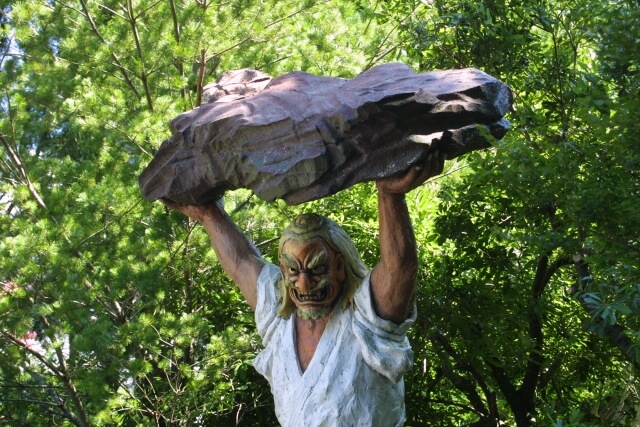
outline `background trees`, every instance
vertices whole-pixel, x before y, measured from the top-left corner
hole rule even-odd
[[[425,340],[420,357],[432,362],[418,381],[421,385],[415,405],[426,399],[458,418],[474,412],[477,425],[495,425],[507,409],[518,426],[554,422],[603,425],[632,423],[637,415],[634,406],[638,355],[638,180],[638,125],[629,121],[638,114],[637,45],[637,35],[622,28],[638,19],[638,5],[625,2],[584,2],[479,3],[462,1],[433,3],[428,14],[419,9],[404,23],[403,43],[420,68],[478,66],[503,79],[515,90],[514,130],[491,152],[471,155],[464,159],[465,170],[441,186],[440,212],[433,231],[437,243],[425,258],[432,268],[425,279],[422,329],[415,333]],[[438,415],[415,417],[426,424],[436,424]]]
[[[168,131],[167,120],[198,105],[201,87],[227,69],[253,67],[274,75],[300,69],[320,74],[350,77],[377,63],[400,59],[418,70],[474,66],[509,83],[517,95],[510,134],[493,148],[449,163],[447,175],[412,193],[410,200],[424,268],[421,273],[420,318],[412,337],[417,365],[407,379],[408,425],[565,425],[632,425],[637,419],[640,325],[638,321],[640,228],[638,35],[640,7],[636,1],[388,1],[382,2],[296,1],[40,2],[0,2],[0,140],[3,146],[0,167],[0,316],[0,425],[274,425],[268,386],[249,365],[260,346],[249,310],[219,269],[203,232],[183,217],[140,199],[136,178]],[[226,203],[234,218],[273,260],[278,229],[299,211],[312,209],[332,216],[348,230],[371,266],[377,258],[375,196],[367,183],[330,198],[297,207],[263,203],[245,192],[230,194]]]

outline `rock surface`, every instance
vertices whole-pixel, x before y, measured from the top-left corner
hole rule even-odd
[[[296,204],[328,196],[357,183],[397,174],[424,159],[429,152],[436,149],[446,153],[448,160],[471,151],[486,148],[506,133],[510,124],[504,117],[512,105],[512,92],[502,82],[476,69],[448,70],[417,74],[404,64],[392,63],[373,68],[350,80],[295,72],[272,79],[254,70],[241,70],[225,74],[218,83],[207,87],[211,102],[177,117],[171,123],[172,137],[163,143],[139,179],[143,196],[150,201],[164,198],[181,203],[207,203],[222,196],[226,190],[248,188],[267,202],[279,198],[290,204]]]

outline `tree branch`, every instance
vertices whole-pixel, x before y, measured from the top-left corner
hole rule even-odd
[[[68,419],[75,425],[79,425],[79,422],[74,414],[69,411],[65,404],[65,400],[57,393],[56,389],[66,389],[62,386],[56,386],[46,383],[40,374],[35,372],[27,367],[21,366],[30,377],[34,381],[39,384],[33,385],[20,383],[16,383],[15,387],[20,389],[21,393],[24,397],[21,399],[15,399],[15,401],[21,401],[36,405],[41,409],[57,416]],[[39,399],[32,394],[29,389],[36,388],[43,389],[52,401],[50,402]]]
[[[61,378],[62,372],[54,365],[47,360],[43,355],[31,348],[19,338],[9,332],[5,330],[0,330],[0,334],[6,338],[9,342],[21,348],[31,355],[38,359],[42,364],[59,378]]]
[[[180,26],[177,14],[177,12],[174,0],[170,0],[169,2],[171,11],[173,27],[174,39],[179,45],[181,36],[180,31]]]
[[[196,107],[200,106],[202,102],[203,90],[203,86],[206,64],[206,57],[205,59],[206,49],[201,49],[201,55],[199,67],[198,79],[197,88],[197,92]]]
[[[547,284],[548,284],[555,273],[565,266],[572,265],[572,260],[568,257],[560,257],[554,261],[551,265],[549,265],[546,271],[545,280]]]
[[[544,340],[541,316],[535,306],[538,304],[551,277],[548,270],[549,259],[547,255],[542,255],[538,261],[531,293],[531,308],[529,311],[529,324],[528,333],[529,337],[534,344],[533,348],[529,352],[528,362],[526,367],[523,381],[519,391],[522,400],[528,402],[534,401],[535,397],[535,392],[544,360],[543,350]]]
[[[476,391],[475,386],[468,380],[452,371],[448,372],[443,371],[443,373],[451,382],[455,387],[466,395],[472,405],[479,414],[488,415],[490,412],[484,404]],[[476,370],[463,360],[442,334],[436,332],[435,339],[457,364],[459,369],[469,372],[488,399],[490,394],[489,390],[481,375]]]
[[[140,98],[140,94],[130,78],[128,74],[127,70],[121,62],[115,52],[111,52],[111,56],[118,69],[129,87],[135,93],[138,98]],[[80,0],[82,7],[83,12],[89,23],[93,32],[103,44],[110,45],[103,37],[100,32],[91,14],[90,13],[86,4],[86,0]]]
[[[516,390],[508,376],[505,369],[501,367],[496,358],[492,357],[488,357],[484,359],[491,371],[492,375],[509,406],[514,416],[517,427],[532,425],[532,420],[535,410],[535,394],[532,398],[528,398],[521,393],[521,390]]]
[[[8,142],[0,130],[0,140],[5,149],[10,160],[13,164],[21,178],[24,185],[26,185],[30,193],[34,198],[39,206],[45,211],[47,207],[42,198],[29,178],[23,163],[19,155]],[[12,129],[13,131],[13,121],[10,119]]]
[[[55,352],[60,366],[60,370],[63,375],[61,377],[66,389],[70,396],[79,418],[79,422],[78,425],[82,427],[89,427],[90,425],[84,407],[74,383],[67,367],[65,358],[61,348],[56,345]]]
[[[531,295],[534,300],[539,300],[543,293],[547,283],[548,283],[547,276],[547,270],[549,259],[547,255],[544,255],[539,258],[536,269],[534,280],[532,286],[532,290]]]
[[[127,3],[128,20],[131,26],[136,47],[136,51],[141,65],[140,76],[139,76],[142,82],[148,107],[150,111],[154,111],[153,101],[151,95],[148,80],[148,76],[146,71],[143,51],[136,22],[137,19],[134,13],[132,0],[128,0]]]
[[[267,29],[300,13],[304,12],[313,8],[317,6],[318,2],[314,2],[305,7],[299,9],[266,25],[264,29]],[[318,3],[330,3],[329,2],[330,0],[323,0],[323,1]]]

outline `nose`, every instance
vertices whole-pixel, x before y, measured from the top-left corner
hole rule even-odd
[[[297,288],[299,292],[304,293],[302,294],[311,292],[314,286],[309,273],[307,272],[300,272],[299,275],[298,279],[296,282],[296,288]]]

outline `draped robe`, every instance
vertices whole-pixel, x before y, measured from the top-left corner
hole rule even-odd
[[[279,267],[268,263],[262,271],[258,280],[258,300],[255,315],[258,331],[265,347],[254,360],[255,369],[269,381],[274,398],[276,415],[282,427],[325,427],[358,426],[377,427],[402,426],[405,418],[403,374],[412,366],[413,355],[406,333],[416,317],[415,306],[410,317],[400,325],[378,317],[373,307],[369,274],[355,293],[354,304],[343,310],[341,300],[336,304],[313,356],[306,370],[302,372],[296,352],[295,313],[288,320],[277,316],[278,307],[277,288],[281,275]]]

